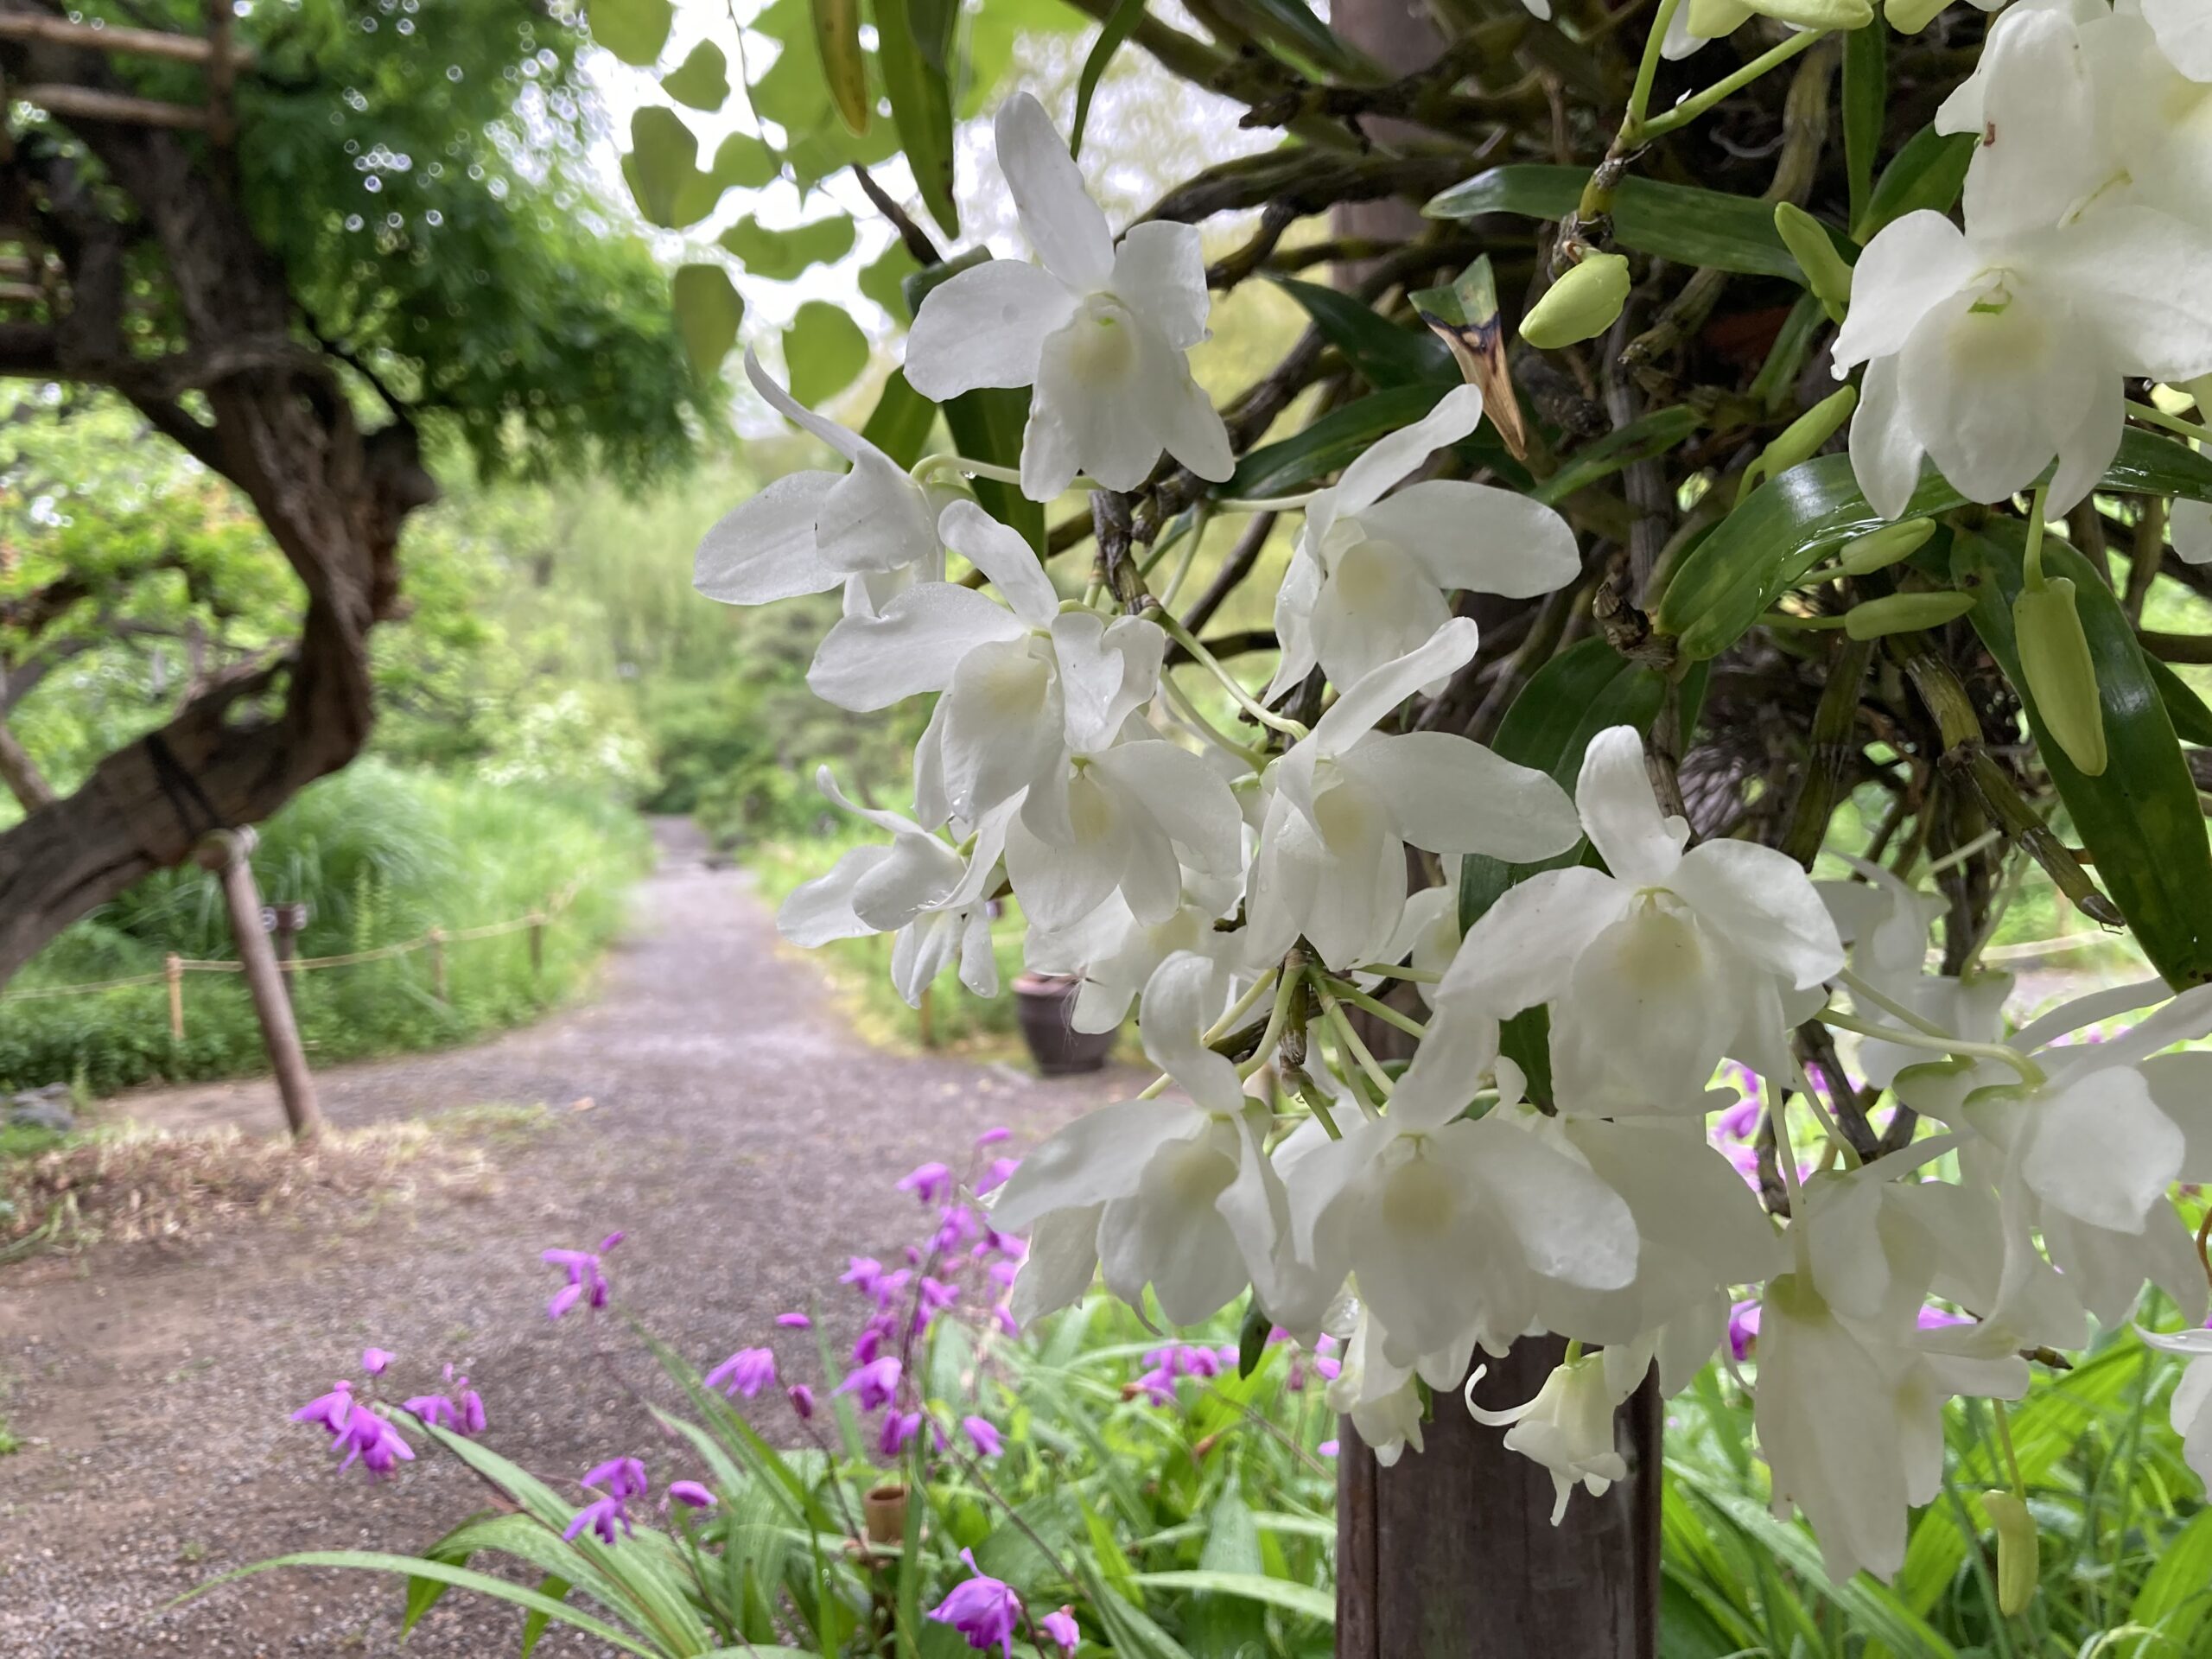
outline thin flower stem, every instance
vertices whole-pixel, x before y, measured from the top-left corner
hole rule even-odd
[[[1392,1079],[1358,1036],[1335,996],[1325,987],[1317,985],[1316,990],[1326,1021],[1384,1100],[1389,1098],[1395,1086]]]
[[[1298,989],[1306,978],[1304,969],[1281,976],[1268,1024],[1252,1056],[1237,1068],[1240,1079],[1252,1077],[1265,1065],[1280,1042],[1287,1026]]]
[[[1925,1035],[1948,1040],[1953,1036],[1941,1026],[1887,995],[1847,966],[1839,970],[1837,977],[1853,995],[1854,998],[1904,1022]]]
[[[1635,143],[1644,132],[1650,97],[1662,56],[1665,40],[1673,21],[1684,0],[1662,0],[1650,28],[1624,114],[1622,129],[1624,144]]]
[[[2130,399],[2126,407],[2130,416],[2196,442],[2212,442],[2212,429],[2158,409],[2153,405]]]
[[[1787,1123],[1786,1097],[1770,1077],[1760,1077],[1766,1105],[1766,1119],[1774,1135],[1777,1166],[1783,1184],[1792,1224],[1789,1230],[1796,1270],[1802,1274],[1810,1277],[1809,1243],[1798,1224],[1804,1217],[1802,1186]]]
[[[1325,982],[1329,990],[1342,1001],[1355,1007],[1418,1039],[1426,1036],[1427,1027],[1424,1023],[1359,990],[1355,985],[1331,976]]]
[[[1826,1025],[1906,1046],[1969,1058],[1988,1058],[2011,1066],[2029,1086],[2039,1086],[2047,1080],[2044,1072],[2027,1056],[2005,1045],[1973,1043],[1954,1038],[1929,1036],[1917,1031],[1884,1027],[1840,1013],[1831,1007],[1822,1009],[1815,1017]]]
[[[1208,513],[1202,508],[1194,514],[1194,522],[1182,539],[1183,544],[1177,563],[1157,598],[1163,609],[1172,608],[1200,550],[1210,519]],[[1155,559],[1166,551],[1164,547],[1155,550]]]
[[[2045,586],[2043,563],[2049,493],[2048,482],[2036,486],[2031,504],[2023,562],[2024,579],[2028,590],[2041,591]]]
[[[1410,966],[1368,963],[1359,965],[1348,971],[1356,974],[1392,978],[1425,984],[1435,984],[1444,977],[1440,971],[1422,969]]]
[[[2018,1460],[2005,1402],[2000,1399],[1992,1399],[1990,1402],[2012,1488],[2015,1495],[2025,1497],[2026,1485]]]
[[[1256,772],[1263,770],[1268,758],[1260,751],[1240,743],[1222,732],[1199,711],[1188,695],[1171,676],[1163,674],[1160,680],[1161,687],[1179,712],[1211,741]]]
[[[1155,619],[1165,632],[1220,682],[1243,711],[1266,727],[1298,740],[1307,736],[1307,728],[1300,723],[1274,713],[1257,702],[1196,637],[1175,616],[1163,609],[1155,613]]]
[[[1224,498],[1212,503],[1217,512],[1252,514],[1301,511],[1319,494],[1319,491],[1274,498]]]
[[[2002,829],[1993,827],[1964,844],[1930,861],[1926,868],[1926,874],[1932,876],[1955,865],[1965,862],[1986,848],[2001,840],[2004,833]]]
[[[1268,969],[1223,1017],[1205,1033],[1201,1041],[1210,1045],[1233,1031],[1257,1003],[1275,984],[1280,970],[1280,967]]]
[[[1804,1096],[1831,1145],[1840,1149],[1851,1167],[1859,1167],[1862,1161],[1847,1137],[1843,1134],[1818,1092],[1814,1087],[1803,1063],[1798,1062],[1795,1069],[1796,1086]]]
[[[1828,30],[1813,30],[1796,35],[1705,90],[1684,99],[1670,110],[1638,125],[1634,142],[1642,143],[1655,139],[1689,124],[1773,69],[1791,60],[1827,37]]]

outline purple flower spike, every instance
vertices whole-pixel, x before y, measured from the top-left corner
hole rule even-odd
[[[890,1403],[897,1395],[901,1376],[901,1363],[894,1357],[886,1356],[867,1363],[848,1376],[834,1391],[838,1394],[855,1393],[862,1409],[872,1411]]]
[[[1042,1634],[1058,1648],[1064,1659],[1071,1659],[1080,1643],[1081,1634],[1071,1606],[1065,1605],[1056,1611],[1046,1615],[1038,1623]]]
[[[290,1414],[290,1421],[317,1423],[335,1437],[342,1433],[354,1405],[349,1382],[339,1382],[331,1390]]]
[[[622,1499],[610,1496],[598,1498],[580,1510],[563,1531],[563,1540],[572,1541],[588,1529],[610,1547],[618,1542],[618,1535],[629,1535],[632,1532],[632,1525]]]
[[[397,1357],[390,1351],[372,1346],[364,1349],[361,1358],[362,1368],[369,1376],[381,1376]]]
[[[372,1410],[359,1407],[350,1414],[344,1429],[338,1436],[333,1449],[344,1449],[346,1454],[340,1465],[341,1471],[358,1459],[372,1480],[391,1474],[398,1461],[413,1460],[414,1452],[388,1421]]]
[[[603,1489],[609,1496],[619,1500],[645,1495],[649,1484],[643,1463],[635,1457],[619,1457],[596,1465],[583,1476],[580,1484],[588,1488]]]
[[[721,1389],[729,1397],[743,1396],[749,1399],[756,1396],[765,1388],[772,1386],[777,1380],[775,1356],[767,1348],[748,1348],[738,1351],[709,1373],[704,1380],[706,1387]]]
[[[996,1646],[1004,1659],[1011,1659],[1013,1637],[1022,1617],[1022,1603],[1008,1585],[978,1572],[970,1552],[963,1549],[961,1557],[976,1576],[953,1587],[942,1602],[925,1615],[929,1620],[951,1626],[963,1636],[971,1649],[985,1652]]]
[[[812,1320],[805,1313],[793,1311],[779,1314],[775,1322],[780,1328],[805,1330],[812,1328]]]
[[[669,1498],[693,1509],[702,1510],[715,1507],[717,1502],[715,1495],[702,1484],[687,1480],[677,1480],[671,1483],[667,1490]]]
[[[622,1235],[617,1232],[601,1242],[600,1253],[553,1248],[541,1252],[541,1258],[546,1264],[560,1268],[568,1274],[568,1283],[550,1300],[547,1305],[548,1318],[556,1320],[582,1301],[595,1309],[606,1306],[609,1299],[609,1285],[601,1269],[601,1254],[621,1240]]]
[[[962,1420],[962,1429],[975,1446],[979,1455],[986,1459],[995,1458],[1001,1453],[1003,1444],[1001,1433],[990,1421],[979,1416],[969,1415]]]
[[[927,1162],[919,1166],[897,1183],[897,1190],[912,1194],[924,1204],[940,1204],[950,1196],[954,1184],[950,1170],[942,1162]]]

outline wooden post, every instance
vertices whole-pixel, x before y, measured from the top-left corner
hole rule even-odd
[[[529,918],[529,948],[531,969],[533,978],[543,976],[546,918],[543,912],[533,912]]]
[[[921,1046],[927,1050],[936,1046],[933,1004],[933,986],[925,986],[916,1006],[918,1039]]]
[[[166,956],[164,970],[167,986],[170,1033],[174,1042],[182,1042],[185,1033],[181,958],[178,953],[171,952]]]
[[[1475,1424],[1456,1392],[1436,1394],[1421,1453],[1408,1448],[1393,1469],[1382,1470],[1347,1418],[1339,1424],[1337,1659],[1656,1659],[1659,1592],[1662,1409],[1655,1382],[1648,1381],[1616,1417],[1614,1437],[1630,1473],[1598,1499],[1578,1489],[1559,1528],[1549,1524],[1556,1494],[1547,1469],[1503,1446],[1503,1430]],[[1565,1352],[1560,1338],[1522,1337],[1503,1362],[1492,1361],[1478,1392],[1482,1404],[1497,1408],[1530,1400]],[[1398,1028],[1357,1010],[1350,1014],[1356,1028],[1378,1058],[1405,1058],[1413,1045]],[[1418,1013],[1408,986],[1400,984],[1389,997]]]
[[[426,934],[429,956],[434,995],[442,1004],[449,1001],[445,945],[446,935],[442,928],[432,927]]]
[[[286,1119],[296,1138],[307,1141],[320,1133],[322,1122],[314,1083],[306,1062],[281,969],[262,918],[263,906],[249,861],[255,836],[250,829],[215,831],[202,842],[195,856],[221,877],[239,959],[270,1055]]]

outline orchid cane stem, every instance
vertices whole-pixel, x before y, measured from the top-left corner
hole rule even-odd
[[[1689,124],[1739,90],[1825,39],[1830,31],[1810,30],[1793,36],[1705,90],[1684,99],[1665,113],[1639,124],[1635,136],[1636,143],[1648,142]]]

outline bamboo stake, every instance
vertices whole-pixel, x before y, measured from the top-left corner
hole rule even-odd
[[[159,57],[183,62],[209,63],[214,56],[213,42],[196,36],[137,28],[86,24],[55,16],[0,14],[0,39],[29,40],[108,52]],[[232,47],[227,55],[232,63],[243,64],[251,60],[251,49]]]
[[[173,952],[167,954],[165,963],[170,1031],[173,1041],[181,1042],[185,1035],[184,1012],[182,995],[182,963],[179,954]]]
[[[446,935],[442,928],[432,927],[426,935],[429,952],[433,988],[436,1000],[442,1003],[448,1001],[447,963],[445,948]]]
[[[35,84],[14,89],[14,97],[57,116],[122,124],[207,130],[215,124],[207,110],[99,90],[54,84]]]
[[[270,937],[263,926],[261,899],[249,860],[255,839],[252,830],[217,830],[202,842],[196,855],[200,862],[219,874],[228,906],[238,954],[270,1055],[286,1119],[296,1139],[306,1141],[319,1134],[322,1122],[313,1079],[307,1065],[288,994]]]

